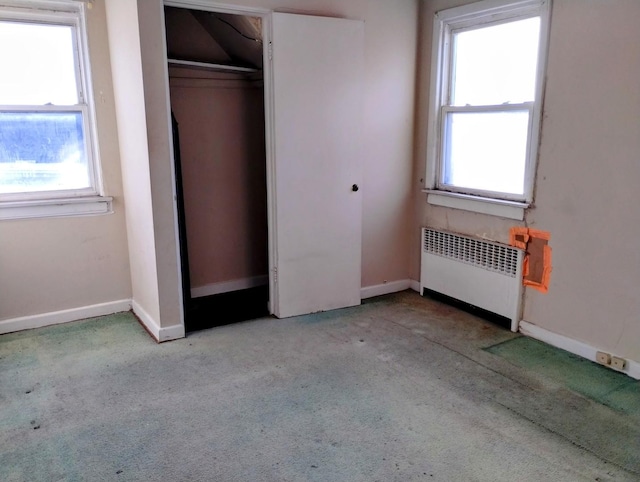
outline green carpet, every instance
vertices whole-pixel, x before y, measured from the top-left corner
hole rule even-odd
[[[640,478],[640,424],[636,419],[559,386],[537,370],[517,369],[506,360],[479,349],[516,336],[470,315],[409,292],[382,297],[353,308],[284,319],[266,318],[190,333],[187,338],[157,345],[130,312],[0,336],[0,482],[100,481],[348,482],[468,481],[515,482],[566,481],[638,482]],[[620,392],[620,399],[636,397],[632,392]]]
[[[554,380],[569,389],[618,411],[622,412],[640,420],[640,382],[624,374],[617,372],[568,352],[527,337],[519,337],[484,349],[487,351],[501,357],[520,367],[536,371],[540,376]]]

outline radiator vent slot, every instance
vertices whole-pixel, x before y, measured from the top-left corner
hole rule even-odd
[[[424,252],[454,260],[515,278],[517,274],[519,255],[518,250],[510,247],[444,232],[430,229],[424,229]]]
[[[429,228],[422,228],[422,245],[420,291],[428,290],[448,296],[511,319],[511,330],[517,331],[521,315],[522,275],[524,250],[497,243],[485,241]]]

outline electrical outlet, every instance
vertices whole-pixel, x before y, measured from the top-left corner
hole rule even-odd
[[[624,370],[626,366],[626,360],[618,357],[613,356],[611,359],[611,367],[616,369],[619,370]]]
[[[611,365],[611,355],[607,353],[598,351],[596,354],[596,359],[597,363],[608,366]]]

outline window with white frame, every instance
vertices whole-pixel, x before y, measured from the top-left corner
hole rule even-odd
[[[0,63],[2,70],[0,77],[0,209],[27,201],[31,207],[39,201],[55,200],[58,206],[63,198],[76,200],[98,195],[100,190],[88,80],[88,67],[85,37],[84,7],[81,2],[12,2],[5,4],[0,0]],[[87,214],[77,208],[61,214]]]
[[[491,200],[526,204],[531,201],[539,130],[542,84],[545,62],[548,15],[548,0],[487,0],[438,12],[435,17],[432,74],[427,184],[428,192],[473,197]]]

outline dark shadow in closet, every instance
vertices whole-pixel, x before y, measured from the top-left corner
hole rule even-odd
[[[191,300],[189,314],[189,322],[185,325],[188,332],[264,317],[269,315],[268,309],[269,293],[267,285],[253,288],[197,298]]]
[[[172,122],[175,168],[178,225],[181,261],[183,301],[185,328],[187,332],[195,331],[258,318],[268,316],[269,289],[267,285],[231,292],[196,298],[191,297],[189,262],[183,186],[180,148],[179,127],[177,121],[172,111]]]
[[[186,222],[183,187],[178,123],[172,111],[171,113],[173,142],[175,175],[176,183],[176,193],[179,245],[182,279],[183,305],[185,324],[191,309],[190,280],[189,262],[187,245]]]

